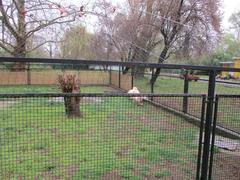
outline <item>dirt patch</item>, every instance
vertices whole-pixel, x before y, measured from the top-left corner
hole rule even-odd
[[[139,127],[138,127],[134,125],[129,124],[129,121],[135,116],[130,116],[129,113],[125,114],[124,115],[121,120],[117,120],[117,118],[118,118],[116,113],[113,113],[108,116],[107,126],[106,126],[102,129],[105,129],[104,134],[103,132],[104,137],[108,138],[110,134],[110,136],[116,136],[116,138],[128,138],[132,137],[133,134],[139,130]]]
[[[81,102],[90,104],[103,103],[104,102],[103,98],[99,97],[83,97],[81,100]]]
[[[13,106],[15,103],[16,105],[16,101],[0,101],[0,110],[6,108]]]
[[[63,175],[64,176],[57,175],[59,176],[54,175],[53,171],[55,167],[48,167],[45,172],[40,175],[41,176],[35,177],[35,179],[33,180],[48,179],[61,180],[66,179],[70,179],[68,180],[72,179],[72,178],[77,172],[79,168],[77,165],[70,165],[72,166],[64,167],[60,167],[61,171]]]
[[[119,176],[117,171],[115,170],[114,170],[110,172],[105,174],[101,179],[102,180],[122,180],[124,179]]]
[[[157,129],[161,128],[162,130],[165,129],[163,130],[168,130],[174,127],[173,126],[173,125],[166,120],[162,120],[160,119],[156,121],[156,120],[154,121],[144,116],[141,116],[136,119],[139,119],[140,122],[147,126],[150,126],[152,128],[159,128]]]
[[[195,170],[189,167],[189,169],[191,172],[192,173],[186,172],[184,171],[181,165],[177,164],[174,164],[167,162],[166,163],[158,164],[151,167],[151,172],[149,176],[145,179],[150,179],[155,180],[159,179],[170,180],[177,180],[182,179],[186,180],[195,179]],[[156,176],[157,174],[157,172],[162,172],[162,177]]]
[[[77,165],[73,165],[69,166],[66,170],[66,172],[67,176],[66,179],[73,179],[71,178],[75,175],[79,168]]]
[[[224,179],[239,180],[240,178],[240,157],[230,153],[221,152],[215,154],[213,164],[213,173],[212,177],[217,180]]]
[[[82,97],[81,99],[81,103],[93,104],[105,102],[104,101],[102,97]],[[48,102],[53,103],[64,103],[64,97],[54,97],[48,100],[50,101]]]
[[[184,123],[184,127],[192,127],[192,124],[186,122],[180,121],[178,123],[174,123],[177,116],[169,114],[163,114],[165,115],[160,115],[158,116],[156,115],[157,118],[158,119],[152,119],[147,116],[151,116],[152,115],[140,116],[136,116],[133,118],[137,119],[146,126],[151,127],[153,129],[159,129],[168,131],[172,131],[174,129],[179,129],[179,128],[181,125],[181,123]],[[156,112],[154,113],[156,114]]]
[[[115,153],[118,158],[122,158],[127,157],[127,156],[129,153],[129,147],[127,146],[125,146],[123,147]]]
[[[63,177],[59,176],[57,176],[53,175],[53,173],[49,171],[43,173],[39,176],[34,178],[34,180],[49,179],[60,180],[65,179]]]
[[[136,127],[132,125],[128,125],[128,126],[123,127],[125,126],[118,128],[115,132],[115,134],[118,136],[116,137],[123,138],[131,138],[134,134],[135,131],[136,133],[139,129]]]

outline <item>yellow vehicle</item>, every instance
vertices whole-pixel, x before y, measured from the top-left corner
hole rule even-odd
[[[240,68],[240,57],[235,57],[237,58],[233,58],[233,61],[223,62],[219,63],[223,66],[221,67],[232,68]],[[229,77],[229,78],[240,79],[240,72],[231,72],[223,71],[221,74],[221,78],[225,79]]]

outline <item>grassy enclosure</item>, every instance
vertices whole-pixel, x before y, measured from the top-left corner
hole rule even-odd
[[[82,97],[80,106],[83,118],[66,118],[64,104],[61,98],[51,97],[21,97],[15,98],[0,98],[0,179],[126,179],[194,179],[196,174],[199,128],[189,123],[185,119],[144,102],[144,106],[139,106],[127,97]],[[232,129],[239,131],[239,119],[238,112],[239,100],[221,101],[219,124]],[[57,85],[20,85],[18,86],[0,86],[0,93],[61,93]],[[154,93],[183,93],[183,80],[174,78],[160,77],[157,81],[154,88]],[[155,97],[155,101],[181,111],[182,109],[183,97]],[[201,98],[188,97],[189,104],[188,113],[197,117],[201,116]],[[99,93],[119,91],[106,85],[104,86],[81,86],[81,93]],[[190,82],[189,93],[198,94],[196,93],[207,94],[207,82]],[[149,78],[135,79],[134,84],[143,92],[150,92]],[[217,84],[217,93],[226,93],[239,94],[239,88]],[[113,86],[119,86],[118,75],[114,74],[112,78]],[[124,77],[120,83],[124,86]]]
[[[18,86],[0,86],[0,93],[56,93],[60,93],[59,88],[55,85],[50,86],[36,85],[22,85]],[[184,81],[181,79],[172,78],[168,77],[159,77],[154,87],[154,93],[183,93],[183,87]],[[219,121],[221,125],[228,128],[238,130],[240,129],[238,121],[238,117],[233,112],[231,116],[231,111],[227,111],[227,109],[234,109],[238,108],[238,100],[233,103],[227,102],[227,107],[221,108],[221,116],[226,116],[232,118],[222,118]],[[182,111],[183,105],[183,98],[168,97],[168,98],[161,97],[156,99],[156,101],[180,111]],[[189,94],[207,94],[208,83],[206,82],[190,82],[189,87]],[[194,116],[199,117],[201,116],[201,99],[197,98],[190,98],[188,102],[189,104],[188,109],[188,113]],[[81,86],[81,93],[94,93],[113,92],[117,90],[110,87],[106,86]],[[240,94],[240,88],[237,86],[233,86],[221,84],[216,84],[216,93],[221,94]],[[149,77],[145,77],[143,78],[134,80],[134,86],[139,88],[140,92],[149,93],[150,91]],[[113,86],[115,87],[118,86],[118,74],[113,72],[112,77],[112,82],[114,82]],[[129,85],[127,85],[126,90],[130,89]],[[120,83],[124,86],[124,80]],[[125,81],[129,84],[129,79]]]
[[[56,84],[51,86],[47,85],[22,85],[0,86],[0,93],[35,93],[56,92],[60,92]],[[181,79],[166,77],[159,77],[156,82],[154,86],[154,93],[183,93],[184,81]],[[190,82],[189,87],[189,94],[207,94],[208,83],[199,81],[197,82]],[[216,93],[221,94],[240,94],[240,88],[237,86],[226,85],[217,83],[216,88]],[[134,85],[143,93],[150,93],[151,87],[149,83],[149,77],[146,77],[138,79],[134,79]],[[104,90],[109,84],[103,85],[105,84],[100,84],[97,86],[89,86],[85,85],[80,88],[83,89],[83,92],[103,92]],[[131,80],[130,76],[126,75],[122,75],[120,84],[122,85],[124,90],[128,90],[131,89]],[[114,87],[118,87],[119,81],[118,73],[112,73],[112,84]],[[99,79],[102,77],[98,77]]]
[[[0,170],[0,179],[32,179],[36,178],[45,179],[67,179],[71,178],[76,179],[138,179],[151,178],[151,179],[179,177],[181,179],[194,179],[196,168],[198,129],[184,120],[147,104],[143,106],[138,106],[126,97],[96,97],[92,98],[86,97],[81,99],[81,109],[83,114],[83,118],[77,119],[69,119],[65,117],[63,103],[55,100],[51,97],[25,98],[12,99],[4,98],[2,100],[6,106],[2,106],[0,110],[1,143]]]
[[[154,92],[157,93],[183,93],[184,85],[184,80],[176,78],[166,77],[159,77],[156,82],[154,86]],[[208,82],[199,81],[197,82],[192,81],[190,82],[189,83],[189,93],[192,94],[207,94],[208,88]],[[216,93],[221,94],[240,94],[240,86],[234,86],[217,83],[216,86]],[[141,79],[135,79],[134,84],[134,86],[137,86],[140,90],[142,92],[150,92],[151,88],[150,84],[149,83],[149,77],[145,77]]]

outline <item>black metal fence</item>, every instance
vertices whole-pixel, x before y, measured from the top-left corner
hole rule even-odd
[[[213,167],[210,171],[210,176],[213,179],[220,179],[217,177],[221,177],[221,179],[229,179],[236,180],[240,178],[240,135],[239,137],[240,131],[240,102],[240,95],[217,95],[216,98],[215,112],[213,126],[213,131],[211,153],[212,153],[211,162],[210,162]],[[226,128],[229,132],[233,132],[237,136],[230,138],[222,137],[215,133],[217,125],[218,126]]]
[[[81,117],[74,117],[68,118],[65,114],[64,97],[74,97],[71,95],[57,94],[36,94],[32,95],[14,94],[2,94],[0,97],[0,135],[1,149],[0,164],[1,179],[97,179],[116,179],[121,178],[132,179],[136,178],[145,179],[170,178],[171,179],[194,179],[196,175],[197,169],[199,139],[199,129],[192,124],[187,122],[184,118],[171,114],[167,111],[145,101],[139,104],[133,98],[143,98],[146,100],[153,98],[165,98],[169,97],[173,100],[182,99],[182,95],[159,95],[145,94],[139,95],[115,94],[79,94],[74,96],[80,98],[80,107]],[[189,95],[189,99],[201,99],[205,97],[195,95]]]
[[[152,71],[156,68],[168,70],[200,70],[208,73],[207,81],[200,84],[183,79],[171,80],[172,77],[160,77],[154,85],[149,83],[149,76],[144,76],[140,79],[131,79],[131,83],[125,90],[137,86],[141,92],[149,92],[145,94],[132,94],[120,93],[117,88],[109,94],[109,89],[102,89],[100,94],[89,88],[82,90],[83,94],[64,94],[55,89],[52,94],[45,94],[41,92],[52,92],[51,89],[40,89],[26,94],[15,91],[14,87],[0,90],[0,140],[1,145],[0,156],[0,173],[1,179],[109,179],[195,179],[222,179],[239,177],[235,173],[240,171],[240,165],[231,161],[239,157],[238,149],[225,148],[226,141],[234,142],[238,148],[240,138],[238,113],[240,96],[231,94],[240,94],[237,86],[226,87],[216,81],[217,72],[223,71],[240,72],[240,69],[213,67],[178,65],[114,62],[110,61],[92,61],[52,59],[34,59],[0,58],[0,62],[17,62],[37,64],[58,64],[75,66],[80,65],[98,65],[110,67],[118,66],[123,68],[127,67],[131,69],[143,67]],[[115,87],[126,87],[125,75],[120,71],[110,71],[108,82]],[[80,114],[67,115],[66,100],[71,103],[73,97],[80,101],[78,109]],[[221,92],[227,93],[228,95],[215,95]],[[233,176],[227,175],[228,171],[233,172]],[[9,92],[18,92],[15,94],[5,94]],[[134,75],[130,69],[129,76]]]

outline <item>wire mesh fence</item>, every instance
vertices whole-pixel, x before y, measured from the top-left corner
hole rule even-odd
[[[228,179],[235,180],[240,179],[240,138],[239,134],[240,130],[240,116],[239,112],[240,102],[240,97],[237,95],[217,95],[216,101],[216,113],[215,122],[217,126],[220,126],[229,130],[235,132],[239,135],[234,138],[227,136],[223,137],[218,135],[212,135],[214,136],[212,144],[213,155],[213,159],[212,166],[213,164],[212,175],[212,179]]]
[[[81,85],[85,85],[110,86],[121,89],[125,91],[131,90],[133,86],[137,87],[143,93],[184,93],[185,76],[182,72],[185,70],[181,69],[172,69],[171,71],[163,68],[156,82],[152,85],[150,81],[152,74],[152,69],[147,68],[142,72],[133,72],[130,68],[125,74],[123,66],[117,65],[102,65],[100,61],[98,65],[87,65],[83,63],[77,65],[69,63],[67,64],[51,63],[53,64],[46,63],[42,64],[36,63],[29,63],[24,71],[12,71],[8,64],[6,63],[1,64],[0,69],[0,86],[17,86],[21,85],[26,87],[30,85],[51,86],[55,86],[58,84],[57,79],[58,75],[65,73],[75,74],[78,78]],[[208,72],[206,71],[203,75],[199,74],[188,75],[188,93],[193,94],[207,94],[208,90],[208,82],[209,84]],[[239,94],[240,92],[239,88],[240,84],[238,79],[225,80],[220,78],[222,73],[220,70],[216,75],[216,93],[221,94]],[[194,68],[188,71],[197,72]]]
[[[151,72],[146,72],[140,79],[139,77],[134,79],[134,86],[138,87],[141,92],[150,93],[152,92],[157,93],[184,93],[184,83],[185,79],[184,75],[179,72],[179,69],[175,69],[174,72],[167,72],[169,73],[164,72],[160,73],[160,74],[157,80],[153,86],[153,91],[151,91],[151,85],[150,81],[151,77]],[[205,72],[205,75],[193,75],[193,77],[188,77],[188,89],[187,93],[194,94],[207,94],[208,92],[208,86],[209,81],[208,72]],[[219,94],[240,94],[240,81],[235,79],[236,80],[225,80],[219,79],[216,75],[216,93]],[[222,72],[218,72],[217,75],[220,76]],[[194,71],[194,69],[191,70]]]
[[[201,112],[202,102],[202,98],[201,100],[202,95],[199,95],[199,97],[191,97],[190,99],[188,95],[184,96],[183,94],[183,97],[179,98],[171,97],[163,97],[153,98],[153,101],[158,104],[163,106],[163,107],[175,110],[176,112],[180,112],[196,117],[200,119],[201,117]]]
[[[132,96],[120,94],[84,94],[72,95],[54,94],[10,95],[5,94],[0,96],[0,141],[1,145],[0,156],[0,179],[7,179],[122,179],[193,179],[196,177],[198,150],[198,144],[199,128],[188,122],[184,119],[146,101],[146,100],[154,97],[145,94],[145,95]],[[80,112],[79,116],[66,116],[66,98],[76,98],[80,98]],[[173,99],[169,98],[169,101],[182,99],[182,96],[175,96]],[[135,99],[140,97],[144,98],[145,102],[140,102]],[[155,95],[154,98],[164,98],[159,95]],[[195,97],[188,96],[190,99]]]
[[[217,121],[217,125],[222,126],[230,130],[240,133],[240,96],[236,95],[237,96],[227,95],[218,95],[218,112]]]
[[[6,65],[5,61],[13,63],[20,62],[30,66],[20,72],[1,69],[0,76],[0,116],[0,179],[7,179],[161,179],[195,179],[205,178],[212,175],[215,179],[237,179],[240,166],[238,162],[239,152],[227,149],[224,145],[235,146],[239,141],[239,120],[238,116],[240,93],[237,79],[226,80],[221,78],[222,71],[227,72],[240,70],[215,67],[137,63],[130,63],[107,61],[84,61],[53,59],[26,59],[0,58],[2,65]],[[69,94],[62,94],[57,79],[59,74],[75,74],[79,88],[72,89]],[[155,83],[151,83],[152,73],[159,67],[161,72]],[[122,93],[134,88],[138,89],[137,95]],[[205,75],[199,75],[188,73],[193,70],[204,71]],[[218,117],[214,119],[213,113],[218,111]],[[144,70],[140,74],[137,70]],[[212,128],[216,122],[216,129]],[[43,93],[56,93],[54,94],[41,94]],[[218,96],[219,93],[226,94]],[[129,69],[126,73],[124,69]]]

